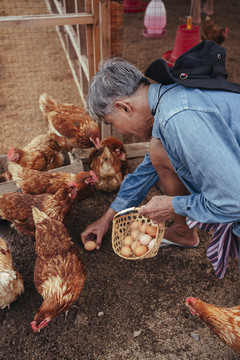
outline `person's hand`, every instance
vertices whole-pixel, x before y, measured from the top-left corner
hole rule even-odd
[[[162,195],[160,196],[154,196],[147,204],[142,206],[139,210],[139,214],[144,216],[145,217],[150,219],[155,223],[160,223],[167,220],[168,219],[175,214],[174,210],[172,206],[172,201],[173,197]]]
[[[92,239],[93,233],[96,237],[96,249],[98,250],[100,249],[103,237],[107,232],[113,218],[116,213],[115,211],[110,208],[109,208],[105,214],[100,218],[93,223],[88,226],[81,234],[81,240],[83,244],[84,245],[88,240]]]

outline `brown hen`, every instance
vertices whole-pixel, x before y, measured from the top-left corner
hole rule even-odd
[[[84,108],[77,106],[71,104],[61,103],[43,92],[39,99],[40,108],[43,113],[45,120],[48,121],[49,127],[51,131],[59,136],[67,139],[72,148],[88,148],[94,146],[98,147],[100,139],[100,130],[97,124],[88,114]]]
[[[8,306],[10,309],[10,304],[18,298],[24,291],[24,287],[23,280],[21,275],[18,271],[14,269],[12,261],[12,256],[10,252],[9,248],[5,241],[0,237],[0,308],[3,309]]]
[[[42,134],[34,138],[31,142],[21,149],[11,146],[8,153],[8,161],[18,163],[22,166],[25,167],[42,171],[57,168],[63,166],[64,162],[64,158],[63,149],[69,152],[71,148],[68,143],[55,134],[51,133],[46,134]],[[11,175],[8,170],[0,175],[0,182],[8,181],[11,180]]]
[[[95,184],[96,189],[108,192],[118,190],[124,178],[129,172],[129,168],[127,162],[127,155],[123,143],[119,140],[113,137],[108,137],[101,141],[98,149],[94,149],[90,154],[88,160],[89,166],[96,174],[99,178],[99,183]]]
[[[218,44],[222,44],[227,38],[228,34],[228,27],[224,28],[214,23],[213,19],[212,19],[208,16],[207,15],[205,19],[202,23],[202,30],[201,39],[204,40],[211,40],[217,42]]]
[[[59,145],[59,137],[52,133],[39,135],[35,138],[27,145],[23,149],[14,148],[12,145],[9,150],[8,157],[9,162],[19,163],[21,166],[42,171],[57,168],[63,166],[64,160],[64,156],[62,153],[62,146]]]
[[[186,304],[189,308],[191,313],[194,315],[198,315],[201,320],[227,345],[234,351],[240,355],[240,306],[229,308],[209,304],[193,297],[186,298]]]
[[[77,195],[74,202],[79,202],[85,199],[90,197],[93,193],[94,189],[93,185],[99,181],[97,176],[93,171],[87,172],[72,173],[56,172],[43,172],[36,170],[21,167],[19,164],[13,163],[8,163],[8,169],[13,179],[16,183],[17,187],[21,189],[23,193],[26,193],[34,195],[46,193],[55,194],[61,187],[66,187],[69,182],[73,181],[77,188]]]
[[[37,332],[48,324],[53,318],[69,309],[79,296],[83,288],[85,280],[85,266],[76,245],[71,240],[67,230],[62,223],[49,218],[46,214],[33,206],[33,217],[36,228],[36,247],[35,247],[37,255],[34,272],[34,280],[37,291],[41,294],[44,300],[41,306],[38,310],[31,324],[33,331]]]
[[[73,202],[77,195],[77,186],[71,182],[67,187],[59,189],[55,194],[47,194],[35,195],[16,193],[12,193],[0,194],[0,219],[4,219],[10,221],[18,232],[34,238],[35,232],[35,226],[32,215],[32,207],[35,206],[46,213],[50,218],[55,219],[61,222],[66,223],[73,207]]]

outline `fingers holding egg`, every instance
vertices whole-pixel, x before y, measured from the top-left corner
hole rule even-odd
[[[91,240],[87,241],[86,241],[84,245],[84,249],[88,251],[92,251],[95,250],[96,246],[96,242]]]

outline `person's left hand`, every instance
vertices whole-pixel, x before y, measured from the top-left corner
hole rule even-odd
[[[160,196],[154,196],[147,204],[142,206],[139,210],[139,214],[150,219],[155,223],[160,223],[167,220],[168,219],[172,216],[176,215],[172,206],[172,199],[174,198],[169,196],[163,195]]]

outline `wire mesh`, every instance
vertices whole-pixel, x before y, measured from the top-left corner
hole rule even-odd
[[[45,92],[59,100],[65,102],[82,105],[78,90],[73,80],[73,77],[58,37],[55,27],[37,27],[17,28],[0,28],[0,57],[1,79],[0,85],[1,97],[1,126],[0,130],[1,144],[0,143],[1,154],[5,154],[8,150],[10,145],[21,147],[25,145],[29,142],[36,136],[47,131],[47,125],[44,121],[40,110],[38,101],[41,93]],[[19,1],[10,2],[4,0],[1,5],[2,14],[7,16],[48,14],[48,10],[44,1]]]

